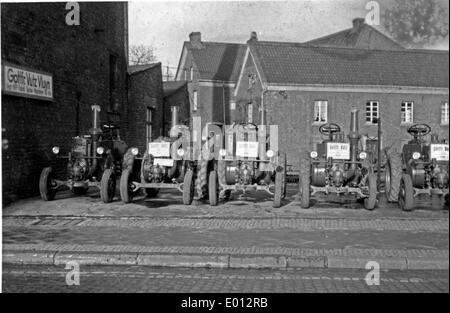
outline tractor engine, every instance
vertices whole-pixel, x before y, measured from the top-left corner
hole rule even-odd
[[[431,184],[431,187],[434,188],[445,189],[449,187],[449,181],[448,166],[438,165],[440,164],[435,164],[432,168],[430,172],[430,176],[429,180]]]
[[[68,166],[69,177],[70,177],[75,181],[81,181],[85,180],[86,174],[88,171],[88,165],[85,159],[75,159],[73,163],[69,163]]]
[[[236,173],[236,181],[240,183],[240,184],[244,184],[248,185],[253,183],[254,172],[253,163],[251,162],[242,162],[239,167],[238,171]]]

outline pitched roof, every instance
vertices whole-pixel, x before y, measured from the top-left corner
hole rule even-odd
[[[183,87],[187,85],[187,81],[164,81],[163,83],[163,87],[164,97],[168,97],[172,95],[177,91]]]
[[[327,46],[361,48],[375,49],[400,50],[405,48],[395,41],[375,28],[367,24],[364,23],[360,26],[347,29],[309,41],[304,43],[307,44],[317,46]]]
[[[245,44],[211,42],[201,42],[203,48],[193,48],[190,42],[185,42],[185,46],[191,53],[200,75],[200,79],[208,80],[227,81],[237,81],[239,75],[241,64],[243,60],[246,48]]]
[[[128,67],[128,72],[130,75],[135,74],[139,72],[147,70],[161,65],[160,61],[156,63],[152,63],[139,65],[132,65]]]
[[[279,84],[301,84],[308,85],[312,84],[329,85],[370,85],[393,86],[441,87],[448,88],[449,82],[449,51],[413,50],[374,50],[364,49],[311,46],[293,43],[265,42],[260,42],[249,44],[249,46],[264,83]]]

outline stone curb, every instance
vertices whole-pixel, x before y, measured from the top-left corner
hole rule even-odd
[[[81,265],[123,265],[128,266],[133,265],[163,267],[221,268],[276,269],[321,268],[360,269],[366,269],[366,264],[370,261],[375,261],[379,263],[381,269],[414,270],[449,270],[449,259],[444,257],[409,257],[402,256],[388,257],[384,256],[372,257],[365,255],[356,256],[355,254],[343,255],[305,256],[277,255],[261,255],[207,254],[197,254],[143,253],[112,252],[74,251],[33,251],[3,250],[3,264],[64,265],[71,261],[77,262]]]

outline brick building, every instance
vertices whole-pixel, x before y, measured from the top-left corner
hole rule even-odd
[[[350,109],[360,108],[360,128],[374,143],[378,143],[376,119],[381,118],[385,136],[379,139],[382,147],[392,146],[398,148],[410,138],[405,129],[413,123],[429,123],[435,133],[448,140],[448,82],[448,51],[412,50],[406,49],[357,17],[350,28],[305,43],[260,42],[253,32],[246,45],[235,44],[235,58],[228,54],[212,53],[209,44],[202,42],[199,33],[191,33],[189,42],[185,42],[176,79],[189,78],[189,65],[192,69],[190,94],[197,92],[199,110],[210,120],[229,123],[234,121],[259,123],[261,106],[266,111],[267,123],[279,125],[280,148],[288,153],[288,162],[296,167],[299,151],[312,149],[321,138],[317,130],[321,124],[328,122],[338,123],[348,133]],[[223,102],[214,100],[213,87],[206,87],[203,81],[217,76],[214,72],[220,73],[223,68],[229,69],[229,93]],[[232,44],[212,43],[211,47],[225,47]],[[228,112],[223,114],[226,118],[220,117],[220,112]]]
[[[187,81],[167,81],[163,83],[164,99],[164,119],[165,123],[164,128],[164,134],[167,134],[170,128],[170,122],[171,111],[171,107],[175,106],[179,108],[179,122],[186,125],[190,125],[191,109],[189,100],[188,83]]]
[[[183,80],[188,81],[188,87],[190,98],[191,111],[194,116],[201,116],[203,125],[208,122],[229,122],[230,105],[233,101],[233,95],[234,89],[239,73],[240,67],[244,56],[246,45],[240,44],[202,41],[201,33],[194,32],[189,35],[190,40],[184,43],[176,75],[176,80],[179,81]]]
[[[381,139],[381,146],[398,148],[411,138],[405,129],[414,123],[428,123],[441,138],[448,138],[448,82],[448,52],[442,51],[408,50],[384,50],[309,46],[303,44],[272,42],[254,42],[248,45],[242,70],[235,90],[236,111],[237,121],[260,123],[259,109],[263,107],[266,113],[268,124],[279,125],[279,148],[287,152],[289,164],[296,165],[300,151],[309,151],[322,140],[318,129],[320,125],[329,122],[337,123],[346,134],[350,130],[350,109],[357,108],[360,112],[359,117],[360,131],[374,140],[378,140],[376,119],[382,119],[382,130],[385,135]]]
[[[163,89],[161,63],[130,66],[128,70],[129,78],[128,87],[129,113],[126,120],[127,126],[127,145],[138,147],[140,151],[145,151],[147,142],[155,139],[164,134],[164,128],[163,95]]]
[[[157,108],[162,105],[161,70],[159,66],[128,76],[128,9],[126,2],[79,2],[79,25],[70,25],[66,21],[67,15],[77,8],[73,6],[66,7],[66,3],[1,3],[2,108],[2,138],[8,140],[8,147],[2,151],[2,173],[3,203],[19,198],[37,194],[40,173],[43,167],[56,164],[51,153],[51,147],[56,145],[66,152],[70,147],[71,137],[82,134],[86,134],[91,126],[91,105],[96,104],[101,105],[101,120],[105,122],[112,119],[121,126],[120,135],[127,141],[138,144],[138,132],[144,133],[141,139],[145,141],[144,111],[147,106]],[[22,75],[33,75],[39,84],[44,81],[49,89],[44,93],[38,86],[33,89],[11,92],[10,88],[14,79],[21,79]],[[134,93],[129,105],[128,100],[128,84],[135,88]],[[55,170],[64,169],[64,161],[57,161]],[[136,87],[145,83],[148,88]],[[152,127],[159,132],[160,125]],[[138,126],[143,129],[136,132]]]

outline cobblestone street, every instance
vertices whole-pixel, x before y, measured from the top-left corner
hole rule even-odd
[[[430,292],[448,292],[448,273],[449,229],[448,210],[422,209],[407,213],[391,206],[378,207],[374,212],[358,209],[360,204],[340,205],[318,202],[309,210],[301,210],[297,203],[295,185],[289,185],[287,200],[282,208],[274,209],[264,195],[249,194],[244,197],[237,195],[232,201],[213,207],[201,202],[191,206],[181,206],[178,192],[163,192],[155,199],[138,198],[135,204],[122,205],[118,200],[109,205],[103,204],[95,193],[75,198],[64,195],[55,201],[48,202],[32,199],[18,201],[3,211],[3,252],[4,256],[3,291],[34,291],[95,292],[99,291],[194,292]],[[82,267],[81,286],[66,286],[64,280],[65,271],[63,265],[71,260],[79,262]],[[367,286],[364,281],[366,273],[364,266],[370,259],[379,262],[382,270],[381,286]]]
[[[202,293],[213,292],[274,293],[299,292],[449,292],[449,271],[382,271],[380,275],[380,286],[368,286],[364,279],[368,271],[358,270],[316,270],[308,269],[297,271],[254,270],[181,269],[163,269],[144,267],[123,267],[91,266],[81,267],[80,286],[66,286],[65,278],[68,271],[61,267],[35,266],[3,266],[3,292],[197,292]]]

